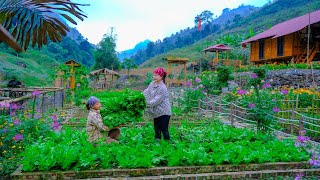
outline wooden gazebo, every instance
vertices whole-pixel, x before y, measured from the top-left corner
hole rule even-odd
[[[184,84],[186,84],[186,63],[190,61],[189,60],[188,58],[172,57],[167,57],[162,59],[168,62],[168,75],[170,75],[171,64],[183,64],[184,66]],[[167,81],[167,86],[169,86],[169,81]]]
[[[207,51],[208,52],[215,52],[216,54],[214,61],[215,62],[219,62],[219,52],[223,52],[226,51],[227,53],[227,60],[229,60],[229,55],[228,51],[232,50],[232,48],[223,44],[218,44],[207,48],[203,50],[206,56]]]
[[[101,69],[100,69],[90,72],[90,76],[93,76],[94,80],[94,88],[99,89],[105,89],[105,88],[113,86],[114,82],[115,82],[115,78],[119,77],[119,74],[116,72],[112,70],[105,68]],[[102,79],[101,77],[102,75]]]

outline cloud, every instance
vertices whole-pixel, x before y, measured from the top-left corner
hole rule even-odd
[[[139,42],[148,39],[155,41],[159,39],[161,40],[166,37],[188,27],[194,27],[194,22],[193,21],[195,16],[205,10],[208,10],[212,12],[216,15],[220,15],[224,8],[228,8],[232,9],[237,7],[244,3],[247,4],[264,4],[267,0],[239,0],[228,0],[224,1],[212,0],[106,0],[78,0],[79,3],[90,3],[90,6],[81,8],[89,17],[82,22],[79,22],[76,28],[82,33],[84,37],[88,38],[89,42],[96,44],[102,39],[103,35],[107,33],[111,27],[115,27],[115,32],[117,35],[117,50],[121,51],[132,48]]]

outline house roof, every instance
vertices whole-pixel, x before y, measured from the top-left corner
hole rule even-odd
[[[223,44],[218,44],[207,48],[202,51],[207,52],[214,52],[218,51],[218,52],[231,50],[232,48]]]
[[[301,30],[309,25],[309,14],[305,14],[305,15],[294,18],[278,24],[267,30],[242,42],[240,43],[243,44],[259,40],[265,38],[275,38],[287,35]],[[311,13],[310,14],[310,25],[320,22],[320,10],[318,10]]]
[[[112,70],[105,68],[101,69],[100,69],[90,72],[90,75],[96,75],[100,74],[113,75],[119,76],[120,75],[116,72]]]

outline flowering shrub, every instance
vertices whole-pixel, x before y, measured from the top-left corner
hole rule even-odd
[[[5,115],[0,115],[0,159],[2,170],[0,176],[9,174],[16,169],[18,163],[21,159],[18,155],[23,151],[26,146],[35,142],[39,137],[44,136],[52,129],[55,129],[56,127],[60,127],[60,120],[56,116],[48,117],[37,118],[38,114],[35,115],[35,118],[30,118],[33,116],[27,113],[33,113],[31,112],[20,113],[16,113],[15,116]],[[51,127],[50,123],[56,125]]]
[[[249,80],[249,84],[251,85],[251,89],[249,91],[244,89],[238,89],[236,93],[234,91],[233,95],[237,96],[241,106],[244,107],[249,108],[249,111],[251,114],[249,118],[257,121],[257,129],[264,132],[268,131],[268,127],[270,126],[273,119],[272,115],[277,113],[280,111],[279,104],[278,100],[284,99],[284,94],[288,93],[284,91],[280,93],[270,90],[271,87],[270,82],[265,82],[264,80],[266,73],[265,69],[259,69],[254,69]]]
[[[202,79],[201,79],[198,77],[197,77],[193,80],[194,79],[189,79],[186,83],[186,87],[187,87],[183,92],[183,93],[182,97],[179,98],[179,102],[181,103],[183,112],[187,112],[189,111],[193,108],[191,107],[197,107],[198,105],[198,99],[204,99],[205,96],[206,98],[207,92],[207,91],[202,83]]]

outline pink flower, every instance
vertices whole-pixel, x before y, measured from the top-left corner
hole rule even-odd
[[[265,88],[270,88],[271,86],[269,82],[267,82],[263,84],[262,88],[267,89]]]
[[[249,108],[254,108],[255,106],[255,104],[254,103],[250,103],[249,106]]]
[[[282,91],[281,89],[281,94],[286,95],[288,94],[288,90],[284,89]]]
[[[294,179],[295,180],[302,180],[302,178],[304,175],[304,173],[302,172],[300,173],[298,173]]]
[[[80,87],[80,83],[76,83],[78,84],[75,86]]]
[[[201,81],[201,79],[197,77],[196,76],[195,82],[200,83]]]
[[[250,76],[254,79],[258,78],[257,74],[255,73],[254,73]]]
[[[52,121],[57,121],[57,116],[56,115],[52,115],[51,118],[54,120]]]
[[[191,82],[189,81],[187,81],[185,85],[187,86],[185,87],[190,87],[191,86]]]
[[[241,89],[237,91],[238,96],[239,95],[243,95],[248,93],[247,92],[246,90],[241,90]]]
[[[19,109],[21,107],[14,103],[11,104],[11,108],[12,110]]]
[[[273,110],[273,112],[277,113],[281,110],[277,107],[274,107]]]
[[[38,97],[41,93],[41,91],[39,90],[34,90],[32,93],[33,98],[34,97]]]
[[[22,122],[18,119],[17,119],[13,121],[13,124],[17,125],[21,123]]]
[[[21,134],[16,134],[13,138],[15,141],[19,141],[23,139],[23,135]]]

